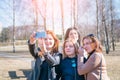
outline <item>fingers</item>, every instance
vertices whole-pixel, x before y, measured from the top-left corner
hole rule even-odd
[[[84,53],[84,49],[81,47],[79,47],[78,52],[78,53],[82,55]]]
[[[38,54],[38,56],[41,56],[41,58],[44,54],[41,50]]]
[[[35,36],[36,32],[33,32],[30,36],[30,44],[35,44],[36,40]]]
[[[38,44],[39,46],[43,46],[43,39],[41,38],[36,39],[38,40]]]
[[[40,48],[43,52],[47,52],[46,46],[45,42],[43,38],[42,38],[38,40],[38,43]]]
[[[43,39],[43,43],[44,51],[47,52],[45,41]]]

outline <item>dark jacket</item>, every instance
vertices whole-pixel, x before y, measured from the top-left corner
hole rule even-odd
[[[32,45],[29,44],[29,50],[32,56],[36,59],[35,64],[35,66],[33,70],[32,71],[30,78],[27,79],[30,80],[55,80],[56,78],[57,73],[54,72],[59,72],[57,70],[57,66],[58,66],[60,61],[62,58],[61,52],[60,54],[59,52],[53,55],[52,55],[49,53],[48,52],[45,56],[44,54],[44,58],[38,56],[37,50],[36,52],[35,49],[36,48],[34,44]]]
[[[72,58],[69,58],[67,57],[63,59],[60,64],[60,71],[62,72],[59,72],[60,77],[61,75],[61,80],[85,80],[84,75],[78,75],[77,68],[77,58],[76,57]],[[59,79],[58,78],[58,80],[59,80]]]

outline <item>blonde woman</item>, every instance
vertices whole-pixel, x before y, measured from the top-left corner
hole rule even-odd
[[[70,39],[68,39],[64,41],[63,46],[63,53],[64,57],[60,64],[60,67],[59,76],[61,79],[60,80],[85,80],[84,75],[78,75],[77,68],[77,60],[78,46]],[[57,79],[58,80],[59,80],[59,78]]]

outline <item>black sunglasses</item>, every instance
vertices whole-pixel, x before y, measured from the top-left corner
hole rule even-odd
[[[88,34],[90,35],[86,35],[89,37],[95,37],[94,34]]]

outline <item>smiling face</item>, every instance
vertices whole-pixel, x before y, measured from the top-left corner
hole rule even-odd
[[[66,41],[64,47],[64,52],[66,56],[71,57],[75,57],[75,48],[74,44],[70,41]]]
[[[47,34],[46,39],[45,37],[45,42],[46,48],[48,51],[51,50],[54,45],[55,42],[54,39],[51,34]]]
[[[83,41],[83,48],[89,53],[90,53],[94,50],[96,49],[96,45],[95,42],[94,42],[89,38],[85,38]]]

